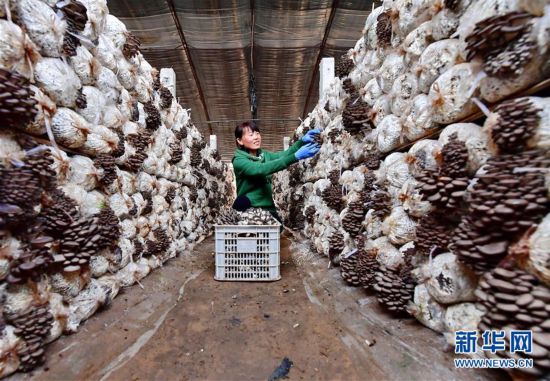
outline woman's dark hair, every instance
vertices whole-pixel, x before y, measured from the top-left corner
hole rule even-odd
[[[258,132],[259,133],[260,131],[256,124],[252,121],[248,121],[240,124],[236,126],[235,131],[235,139],[241,139],[243,135],[245,129],[249,129],[254,132]],[[240,147],[238,143],[236,142],[237,146]]]

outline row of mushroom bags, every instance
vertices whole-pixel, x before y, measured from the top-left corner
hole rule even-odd
[[[140,51],[140,41],[109,11],[106,0],[52,1],[28,0],[1,0],[0,5],[0,355],[0,378],[18,371],[28,371],[45,362],[47,344],[65,333],[75,332],[82,322],[102,307],[110,304],[122,288],[136,283],[167,260],[187,251],[210,232],[219,210],[227,205],[233,195],[232,172],[191,121],[190,111],[183,108],[174,97],[174,85],[147,62]]]
[[[550,373],[550,200],[550,98],[524,95],[526,91],[543,87],[550,72],[549,61],[550,3],[546,1],[487,0],[471,1],[386,0],[369,15],[361,38],[354,47],[336,61],[336,76],[311,112],[294,133],[293,142],[312,128],[320,129],[322,146],[317,157],[299,163],[274,177],[275,202],[286,224],[310,239],[310,251],[327,257],[333,265],[337,265],[346,284],[366,288],[390,313],[412,315],[424,325],[444,335],[450,345],[455,345],[455,332],[463,330],[504,330],[508,341],[512,330],[533,330],[533,350],[531,354],[477,350],[473,357],[533,358],[535,367],[520,371],[536,377]]]

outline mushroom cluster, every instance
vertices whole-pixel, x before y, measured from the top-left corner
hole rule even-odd
[[[356,134],[363,130],[372,128],[373,126],[371,122],[371,110],[368,104],[362,100],[360,96],[356,94],[351,97],[347,102],[342,114],[344,129],[351,134]]]
[[[427,255],[436,255],[446,251],[455,226],[448,221],[444,216],[431,214],[420,219],[416,232],[415,246],[418,252]]]
[[[358,245],[359,249],[356,269],[355,271],[359,274],[361,287],[367,289],[371,289],[374,284],[376,275],[379,270],[379,263],[377,259],[377,255],[378,253],[377,249],[364,249],[362,246]]]
[[[32,306],[27,310],[18,312],[8,313],[4,312],[4,317],[7,323],[15,327],[14,333],[24,340],[24,345],[18,349],[17,354],[20,360],[20,365],[19,370],[26,372],[44,363],[45,359],[45,346],[47,337],[49,336],[53,321],[53,317],[50,311],[48,305],[42,305],[40,306]]]
[[[172,103],[173,97],[173,96],[170,90],[163,86],[160,88],[161,108],[165,109],[169,108]]]
[[[510,330],[529,330],[533,332],[532,353],[516,352],[515,355],[508,350],[498,355],[510,358],[517,358],[518,354],[524,358],[530,358],[534,360],[534,367],[525,371],[535,376],[541,376],[550,372],[550,343],[548,339],[550,332],[550,312],[547,307],[550,300],[550,288],[539,283],[538,279],[532,275],[508,264],[494,269],[483,276],[476,291],[479,305],[484,313],[478,328],[483,331],[487,330],[504,329],[507,333],[505,338],[510,349]]]
[[[392,29],[391,12],[389,11],[384,11],[378,15],[376,25],[376,34],[379,47],[388,47],[391,43],[392,33]]]
[[[539,113],[542,111],[528,98],[519,98],[503,102],[498,105],[493,112],[496,116],[496,120],[490,132],[491,138],[500,153],[514,153],[523,151],[526,148],[528,140],[532,138],[539,124],[540,118]]]
[[[442,159],[442,163],[439,171],[425,171],[417,178],[422,184],[420,189],[428,201],[440,209],[452,213],[457,213],[461,208],[465,194],[469,181],[466,171],[468,160],[468,151],[464,142],[458,139],[457,133],[455,133],[450,136],[448,143],[443,146],[441,153]]]
[[[342,78],[348,76],[355,65],[354,61],[346,55],[344,54],[337,60],[335,68],[335,72],[337,77]]]
[[[360,275],[357,271],[358,258],[359,250],[355,250],[341,257],[340,264],[340,272],[343,279],[346,283],[352,286],[356,287],[361,285]]]
[[[43,274],[47,271],[49,266],[53,262],[53,257],[48,246],[47,245],[52,241],[52,238],[47,236],[40,236],[33,239],[18,258],[10,263],[9,273],[5,280],[10,284],[23,284],[30,280],[34,282],[38,282]]]
[[[0,68],[0,94],[3,94],[0,98],[0,116],[2,120],[1,127],[8,128],[21,128],[25,126],[34,119],[38,111],[36,107],[37,103],[33,96],[34,92],[30,89],[28,80],[22,76],[15,72]]]
[[[323,190],[322,197],[328,206],[338,212],[339,212],[343,209],[344,205],[342,198],[343,196],[342,191],[342,187],[338,185],[332,185]]]
[[[391,196],[387,191],[380,189],[371,192],[368,198],[367,207],[368,209],[372,209],[374,215],[380,217],[384,217],[390,214],[392,209],[392,200]]]
[[[407,312],[406,306],[412,299],[414,294],[415,282],[411,275],[412,268],[410,264],[405,264],[397,269],[386,268],[385,266],[381,266],[375,277],[375,281],[373,288],[376,292],[378,301],[391,312],[399,314]]]
[[[363,200],[355,201],[348,204],[347,211],[342,219],[342,225],[343,229],[349,233],[351,237],[356,237],[360,232],[362,228],[362,223],[366,213]]]
[[[160,126],[162,122],[161,120],[161,116],[159,111],[153,103],[154,102],[150,101],[144,104],[144,110],[146,114],[146,128],[151,131],[157,130]]]
[[[141,42],[133,33],[127,31],[126,36],[126,42],[125,42],[122,50],[123,54],[126,59],[130,59],[134,57],[140,52],[140,48]]]
[[[530,59],[534,52],[536,45],[531,39],[530,33],[532,28],[531,21],[533,17],[529,12],[514,11],[505,14],[493,16],[485,19],[477,23],[471,34],[466,38],[467,46],[467,55],[466,57],[469,61],[478,55],[484,62],[484,69],[489,75],[502,77],[511,75],[518,76],[521,72],[524,66]]]
[[[94,165],[101,170],[99,181],[101,182],[103,186],[107,187],[111,184],[117,179],[117,175],[115,159],[113,155],[102,153],[94,158]]]
[[[329,249],[328,253],[331,263],[336,265],[340,263],[340,255],[344,248],[344,237],[342,233],[338,231],[332,233],[329,239]]]

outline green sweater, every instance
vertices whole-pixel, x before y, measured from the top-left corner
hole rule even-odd
[[[272,194],[272,174],[285,169],[290,165],[297,161],[294,154],[303,144],[300,139],[285,151],[271,152],[264,150],[258,150],[258,156],[252,155],[242,149],[237,149],[232,160],[234,171],[236,177],[237,195],[239,196],[246,195],[250,200],[253,207],[269,210],[275,210]]]

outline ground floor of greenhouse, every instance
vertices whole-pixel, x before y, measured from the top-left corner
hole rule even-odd
[[[214,280],[214,242],[211,236],[196,246],[193,251],[170,261],[134,286],[123,290],[108,309],[99,312],[83,324],[76,334],[62,337],[49,346],[46,365],[26,375],[15,374],[9,380],[267,380],[286,356],[293,364],[287,378],[292,380],[508,380],[506,374],[487,370],[458,370],[454,368],[454,349],[446,345],[442,336],[422,326],[412,318],[394,319],[379,307],[374,296],[361,289],[345,286],[337,268],[327,268],[327,260],[308,253],[307,244],[295,243],[285,232],[281,244],[281,281],[268,283],[220,282]]]

